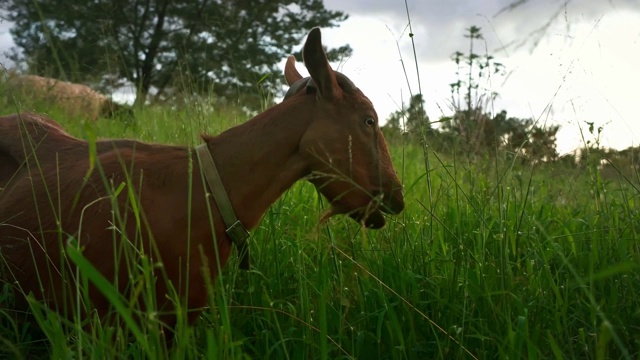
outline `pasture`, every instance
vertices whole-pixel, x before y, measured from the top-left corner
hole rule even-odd
[[[317,358],[468,359],[477,358],[636,359],[640,357],[640,223],[637,182],[621,177],[603,180],[596,165],[579,168],[558,164],[521,165],[507,156],[468,159],[435,153],[400,138],[389,141],[391,155],[404,187],[406,208],[399,216],[388,216],[385,229],[365,230],[346,217],[335,217],[320,225],[319,221],[328,205],[308,182],[299,182],[270,208],[250,238],[252,270],[240,271],[234,254],[218,279],[208,279],[209,305],[193,326],[187,325],[187,313],[178,313],[174,339],[167,345],[153,307],[142,310],[111,293],[120,325],[103,325],[96,316],[71,323],[33,301],[31,308],[38,325],[18,322],[0,305],[0,358],[125,358],[129,359],[182,358],[232,359],[253,358],[301,359]],[[168,144],[199,144],[199,132],[215,134],[246,119],[237,111],[195,105],[183,108],[151,107],[136,112],[137,126],[131,127],[115,121],[84,122],[48,111],[70,134],[93,142],[98,138],[131,138]],[[95,269],[73,253],[83,280],[69,296],[86,297],[88,283],[95,280]],[[130,269],[130,282],[144,285],[156,264],[144,258]],[[0,291],[0,304],[13,302],[7,284]],[[152,299],[155,295],[142,285],[136,296]],[[146,320],[140,325],[126,321],[135,313]],[[8,105],[1,114],[15,113],[17,107]]]

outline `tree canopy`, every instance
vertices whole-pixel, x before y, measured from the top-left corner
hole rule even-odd
[[[217,95],[260,94],[255,89],[256,84],[261,84],[271,93],[279,81],[268,75],[277,72],[276,65],[300,43],[307,32],[314,26],[334,27],[347,18],[345,13],[325,9],[323,0],[59,0],[5,0],[0,6],[0,10],[4,10],[6,19],[15,23],[11,33],[18,48],[13,51],[12,58],[15,62],[27,64],[29,72],[77,82],[106,82],[113,87],[119,79],[126,79],[137,87],[136,103],[144,103],[152,87],[157,89],[157,97],[165,96],[173,89],[189,84],[189,90],[196,93],[212,89]],[[329,52],[332,60],[350,53],[350,47],[344,46]]]
[[[422,94],[415,94],[410,99],[408,107],[405,107],[391,114],[387,120],[385,127],[389,129],[401,129],[409,133],[419,132],[423,128],[426,130],[431,129],[429,119],[424,108],[424,99]]]

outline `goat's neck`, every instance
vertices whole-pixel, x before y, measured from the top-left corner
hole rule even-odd
[[[288,189],[298,180],[307,175],[308,171],[303,154],[299,154],[299,143],[309,124],[309,120],[295,115],[302,113],[280,103],[243,124],[228,130],[208,141],[208,145],[237,216],[247,229],[255,227],[269,207]]]

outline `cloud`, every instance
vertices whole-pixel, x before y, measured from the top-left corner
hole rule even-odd
[[[527,44],[528,35],[542,26],[555,16],[556,20],[547,32],[546,36],[557,36],[577,22],[590,22],[594,23],[608,13],[622,11],[640,11],[640,3],[636,0],[618,0],[602,1],[580,0],[568,1],[566,6],[555,0],[487,0],[479,1],[473,0],[459,1],[437,0],[408,0],[408,5],[418,56],[426,61],[447,61],[453,52],[468,47],[464,37],[465,29],[473,25],[482,27],[487,49],[493,51],[509,44],[517,44],[523,41],[529,46],[534,38]],[[377,18],[383,20],[399,39],[402,34],[408,38],[407,21],[407,12],[403,1],[335,0],[325,0],[325,5],[328,9],[344,11],[352,16]],[[402,45],[406,50],[409,46],[410,42],[406,41]],[[510,9],[510,4],[521,4]]]

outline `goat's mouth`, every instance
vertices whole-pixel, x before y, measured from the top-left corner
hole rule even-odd
[[[358,223],[363,225],[368,228],[373,229],[379,229],[385,226],[386,221],[383,214],[380,210],[376,210],[372,211],[365,208],[363,208],[351,211],[347,211],[336,206],[332,206],[329,210],[324,213],[319,223],[324,223],[330,218],[336,215],[343,214],[347,214],[351,218]]]
[[[384,214],[398,214],[404,210],[404,199],[401,185],[389,192],[384,192],[379,190],[359,197],[334,197],[330,209],[322,216],[321,223],[334,216],[334,215],[343,214],[349,215],[352,219],[370,229],[379,229],[385,226],[386,222]],[[326,196],[330,199],[332,197]]]
[[[400,191],[398,196],[391,198],[385,198],[385,201],[379,204],[369,204],[375,206],[370,206],[353,211],[349,213],[349,216],[356,221],[371,229],[378,229],[383,228],[386,222],[384,214],[399,214],[404,208],[404,203],[402,195]]]
[[[379,229],[385,226],[386,220],[381,210],[368,211],[365,209],[360,210],[356,211],[349,214],[350,217],[359,223],[363,224],[366,228],[375,229]]]
[[[355,221],[363,225],[367,228],[374,229],[379,229],[385,226],[386,220],[383,213],[390,214],[398,214],[404,207],[404,203],[401,201],[381,202],[373,200],[366,206],[352,210],[344,208],[337,203],[332,204],[331,209],[322,216],[322,222],[335,215],[342,214],[346,214]]]

